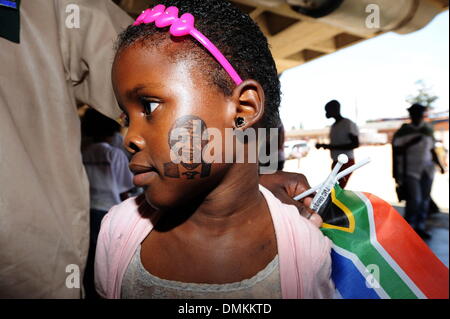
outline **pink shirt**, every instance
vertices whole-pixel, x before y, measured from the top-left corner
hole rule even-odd
[[[270,210],[277,240],[282,298],[290,299],[299,298],[332,298],[335,290],[331,277],[331,241],[323,235],[319,229],[299,214],[295,206],[283,204],[269,191],[260,184],[260,190],[267,202]],[[95,282],[98,293],[105,298],[120,298],[122,279],[136,249],[151,231],[154,227],[150,220],[141,216],[135,198],[131,198],[113,207],[103,219],[97,245],[95,265]]]

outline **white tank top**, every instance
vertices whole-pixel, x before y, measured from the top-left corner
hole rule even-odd
[[[228,299],[281,299],[281,287],[278,255],[262,270],[251,278],[238,282],[223,284],[210,284],[188,283],[162,279],[151,274],[144,268],[140,256],[141,246],[139,245],[127,269],[122,282],[121,293],[121,298],[126,299]]]

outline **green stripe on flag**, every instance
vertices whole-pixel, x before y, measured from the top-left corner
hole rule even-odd
[[[339,188],[335,188],[336,199],[346,206],[352,213],[355,219],[355,229],[353,233],[343,231],[338,229],[326,228],[321,229],[324,234],[331,239],[335,245],[355,254],[366,267],[369,265],[376,265],[379,269],[379,283],[386,293],[393,299],[417,299],[417,297],[396,272],[372,244],[370,240],[370,226],[367,207],[365,203],[354,193],[350,191],[346,191]],[[363,275],[367,276],[371,274],[369,272]],[[376,234],[372,235],[376,238]]]

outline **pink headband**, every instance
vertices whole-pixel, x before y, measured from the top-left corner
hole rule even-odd
[[[135,26],[142,24],[152,23],[155,22],[155,24],[158,28],[162,28],[170,26],[170,34],[177,37],[184,36],[189,34],[201,43],[217,60],[228,73],[236,84],[239,85],[243,81],[229,62],[213,43],[210,40],[194,27],[194,21],[195,19],[193,15],[189,13],[184,14],[178,18],[179,9],[174,6],[169,7],[166,9],[164,5],[159,4],[151,9],[148,9],[142,12],[133,24]]]

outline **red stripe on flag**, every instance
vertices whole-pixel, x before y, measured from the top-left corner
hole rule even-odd
[[[430,299],[448,299],[449,295],[449,270],[434,254],[420,237],[415,232],[396,210],[389,204],[372,194],[363,193],[370,201],[373,207],[375,226],[378,241],[388,253],[423,293]]]

